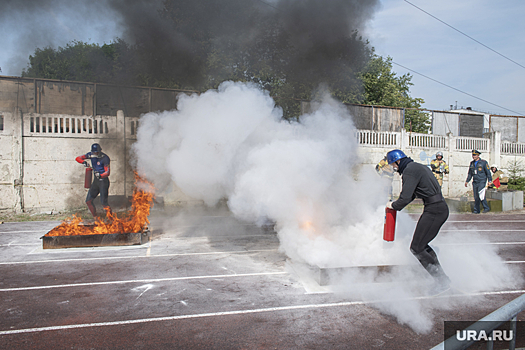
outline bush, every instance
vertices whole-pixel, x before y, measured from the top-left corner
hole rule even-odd
[[[508,189],[514,190],[525,191],[525,175],[524,177],[525,171],[524,166],[520,160],[515,160],[509,163],[508,171],[509,179],[508,185]]]

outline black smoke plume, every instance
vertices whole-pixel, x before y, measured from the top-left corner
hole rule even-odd
[[[252,79],[254,70],[260,72],[267,68],[288,80],[305,81],[315,84],[327,79],[338,79],[348,70],[357,69],[363,65],[369,52],[365,41],[361,41],[358,33],[372,16],[380,0],[148,0],[93,0],[89,2],[58,0],[4,0],[0,16],[2,20],[15,17],[23,19],[18,40],[16,53],[8,64],[27,65],[20,55],[47,46],[56,47],[65,45],[65,32],[92,30],[94,34],[114,29],[114,38],[121,38],[131,45],[136,45],[141,67],[146,85],[159,80],[176,82],[182,86],[198,88],[204,84],[217,86],[223,78]],[[68,18],[74,19],[76,24],[68,22]]]

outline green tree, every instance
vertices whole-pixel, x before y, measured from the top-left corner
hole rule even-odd
[[[509,179],[508,184],[508,189],[521,191],[525,191],[525,170],[522,160],[516,159],[508,164],[508,175]],[[524,200],[525,202],[525,197]]]
[[[392,70],[392,57],[384,58],[374,54],[361,75],[361,79],[364,87],[364,97],[361,103],[365,104],[383,106],[398,107],[405,108],[405,129],[410,130],[414,132],[427,133],[430,127],[430,121],[428,116],[425,112],[418,110],[425,101],[420,98],[414,98],[410,96],[410,88],[413,84],[411,81],[412,77],[409,73],[398,77]]]
[[[79,41],[74,41],[68,44],[64,47],[60,47],[56,50],[50,47],[42,49],[37,48],[34,54],[29,56],[29,66],[21,72],[23,77],[45,78],[50,79],[81,81],[98,82],[122,84],[137,84],[136,65],[135,50],[122,40],[119,39],[110,44],[105,44],[101,46],[97,44],[90,44]]]

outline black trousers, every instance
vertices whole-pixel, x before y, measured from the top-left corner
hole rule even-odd
[[[424,268],[435,278],[440,280],[444,278],[448,279],[442,269],[436,254],[432,248],[428,245],[437,235],[442,226],[448,218],[449,214],[449,210],[445,200],[439,202],[425,205],[423,213],[419,219],[414,233],[410,248],[411,251],[416,257]]]
[[[109,207],[108,200],[108,192],[110,184],[109,178],[100,179],[94,178],[91,185],[86,198],[86,203],[91,204],[94,199],[100,194],[100,199],[103,207]]]

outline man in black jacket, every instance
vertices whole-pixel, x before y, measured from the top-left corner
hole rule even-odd
[[[450,288],[450,280],[443,270],[440,264],[436,254],[429,244],[437,235],[441,227],[447,219],[449,215],[449,209],[442,195],[440,185],[430,169],[425,165],[414,162],[411,158],[408,157],[400,150],[395,149],[387,153],[387,162],[392,165],[395,171],[399,172],[402,176],[402,190],[400,196],[396,201],[387,203],[387,207],[399,211],[411,202],[417,197],[423,199],[424,205],[424,211],[418,221],[413,237],[410,248],[411,251],[421,264],[435,280],[435,286],[431,292],[434,294],[440,294]]]

